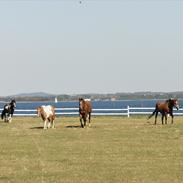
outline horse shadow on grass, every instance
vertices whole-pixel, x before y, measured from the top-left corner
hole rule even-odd
[[[36,130],[37,128],[37,130],[42,129],[44,128],[41,126],[37,126],[39,127],[31,127],[30,129]]]
[[[77,128],[81,128],[81,126],[79,125],[69,125],[64,128],[72,128],[70,129],[74,128],[72,129]]]
[[[69,125],[64,128],[72,129],[76,129],[83,128],[79,125]],[[35,130],[39,130],[44,128],[42,126],[38,126],[36,127],[32,127],[29,129]]]

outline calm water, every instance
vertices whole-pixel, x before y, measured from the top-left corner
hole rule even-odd
[[[157,101],[158,100],[123,100],[119,101],[91,101],[92,103],[93,108],[97,109],[101,108],[102,109],[106,109],[108,108],[113,109],[117,108],[116,109],[126,108],[127,106],[134,107],[154,107]],[[78,108],[79,104],[80,103],[76,102],[72,101],[74,102],[60,102],[56,103],[52,102],[17,102],[17,109],[34,109],[41,105],[53,105],[57,108]],[[183,100],[179,100],[180,107],[183,102]],[[1,109],[4,105],[4,103],[0,103],[0,107]]]
[[[119,101],[92,101],[92,105],[93,109],[120,109],[127,108],[127,106],[134,107],[155,107],[157,100],[123,100]],[[35,109],[39,106],[44,105],[53,105],[57,108],[78,108],[79,104],[79,103],[75,101],[76,102],[72,101],[73,102],[60,102],[56,103],[52,102],[17,102],[17,106],[16,109]],[[5,103],[0,102],[0,109],[2,109],[5,104]],[[183,105],[183,100],[179,100],[180,108],[181,106],[182,103]],[[17,111],[16,113],[22,113]],[[78,112],[78,110],[74,111],[77,112]],[[29,111],[28,113],[30,113]]]
[[[127,106],[134,107],[154,107],[156,102],[156,100],[123,100],[119,101],[92,101],[92,104],[93,108],[97,109],[101,108],[102,109],[106,109],[108,108],[113,109],[117,108],[116,109],[126,108]],[[36,109],[38,106],[43,105],[53,105],[57,108],[78,108],[79,104],[79,103],[74,101],[72,102],[60,102],[56,103],[52,102],[17,102],[17,106],[16,109]],[[0,108],[4,108],[2,107],[6,104],[1,102],[0,104]]]

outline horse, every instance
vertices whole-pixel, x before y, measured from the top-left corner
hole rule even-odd
[[[12,121],[13,113],[14,115],[14,110],[16,107],[16,102],[14,98],[13,100],[9,101],[11,102],[5,105],[4,106],[4,107],[1,114],[1,119],[3,120],[4,118],[4,122],[11,122]]]
[[[44,106],[39,106],[37,109],[37,113],[38,117],[41,117],[44,122],[43,130],[44,129],[46,129],[51,127],[51,125],[53,129],[54,127],[54,121],[56,116],[55,113],[55,107],[50,105],[45,106],[43,105]]]
[[[178,111],[179,107],[179,104],[177,99],[169,99],[164,102],[157,102],[156,105],[155,110],[153,112],[148,118],[149,120],[154,114],[155,116],[155,124],[154,122],[155,126],[157,121],[157,116],[159,112],[162,114],[162,126],[164,123],[164,116],[165,118],[165,124],[167,124],[167,114],[171,114],[170,115],[172,118],[172,125],[173,123],[173,117],[174,119],[173,111],[173,107],[175,107]]]
[[[85,99],[85,101],[83,98],[79,98],[79,114],[81,126],[83,129],[86,125],[87,117],[89,122],[89,127],[91,126],[90,121],[91,123],[91,115],[92,109],[91,102]],[[84,125],[83,123],[84,121]]]

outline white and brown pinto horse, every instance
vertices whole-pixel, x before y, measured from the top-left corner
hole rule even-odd
[[[54,128],[54,121],[56,116],[55,115],[55,107],[50,105],[44,106],[44,105],[37,108],[37,113],[38,117],[41,117],[44,122],[44,124],[43,128],[46,129],[51,127]]]
[[[165,119],[165,124],[167,124],[167,114],[169,114],[172,118],[172,125],[173,123],[173,117],[174,119],[173,111],[173,107],[175,107],[178,111],[179,107],[179,104],[177,100],[178,99],[169,99],[164,102],[157,102],[156,105],[154,112],[147,118],[150,119],[154,114],[155,116],[155,123],[153,124],[156,124],[157,120],[158,113],[160,112],[162,115],[162,124],[164,124],[164,117]]]
[[[83,98],[79,98],[79,114],[81,126],[83,129],[86,125],[87,118],[88,118],[89,124],[90,127],[91,118],[91,114],[92,110],[91,102],[88,100],[84,100]],[[83,123],[84,121],[84,125]]]

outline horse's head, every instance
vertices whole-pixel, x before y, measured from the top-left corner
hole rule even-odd
[[[177,99],[169,99],[169,106],[171,107],[175,107],[178,111],[179,109],[179,104]]]
[[[37,107],[37,116],[40,117],[41,116],[41,112],[42,108],[41,107]]]
[[[177,99],[174,99],[174,106],[178,111],[179,108],[179,104]]]
[[[84,99],[83,98],[79,98],[79,109],[83,110],[81,109],[83,109],[83,105]]]
[[[12,108],[16,108],[16,103],[15,99],[12,99],[10,103],[9,103]]]

